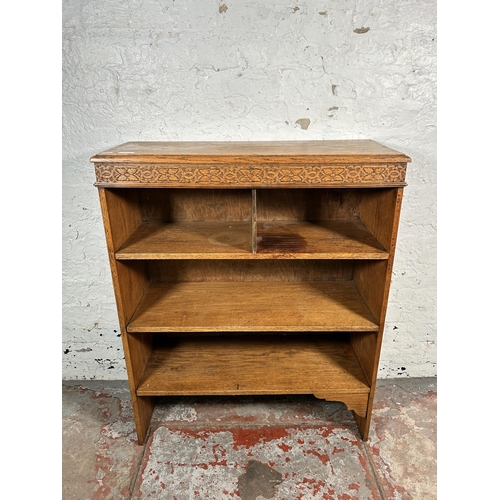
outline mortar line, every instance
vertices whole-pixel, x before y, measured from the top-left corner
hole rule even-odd
[[[379,477],[374,464],[370,453],[365,442],[361,440],[361,444],[364,451],[367,457],[370,468],[375,481],[375,483],[379,492],[380,496],[382,500],[387,500],[387,496],[386,498],[381,482],[379,481]]]

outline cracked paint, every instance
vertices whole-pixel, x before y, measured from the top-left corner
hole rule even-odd
[[[257,492],[268,499],[273,487],[275,498],[342,498],[337,495],[351,493],[349,498],[373,500],[381,498],[377,493],[376,484],[369,463],[358,458],[364,454],[361,441],[345,430],[337,428],[267,428],[211,430],[171,429],[160,425],[155,431],[148,446],[147,460],[138,481],[137,499],[144,499],[158,494],[161,488],[169,499],[174,492],[178,499],[189,499],[195,490],[201,498],[216,498],[222,500],[237,497],[254,500]],[[258,462],[262,481],[247,481],[248,468],[255,468]],[[347,448],[342,438],[352,442],[353,446]],[[344,474],[347,467],[350,474]]]
[[[374,405],[370,440],[365,443],[360,440],[351,415],[342,404],[316,400],[310,397],[256,398],[168,398],[168,402],[160,403],[153,416],[152,431],[144,448],[136,444],[132,411],[127,384],[112,382],[110,387],[88,382],[90,389],[72,383],[63,387],[63,495],[66,500],[80,499],[107,500],[113,498],[182,500],[201,499],[224,500],[242,498],[242,487],[250,469],[251,486],[245,494],[270,495],[272,485],[275,499],[387,500],[436,499],[436,381],[398,380],[380,381]],[[331,419],[340,420],[340,424],[332,426]]]

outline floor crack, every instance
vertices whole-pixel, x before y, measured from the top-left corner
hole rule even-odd
[[[142,451],[138,459],[136,469],[134,472],[130,481],[128,492],[128,500],[132,500],[133,494],[134,496],[135,489],[138,479],[142,466],[151,431],[149,428],[142,447]]]
[[[379,493],[381,498],[381,500],[387,500],[387,497],[386,497],[381,483],[378,476],[375,465],[373,462],[372,457],[367,447],[366,443],[362,441],[361,444],[366,456],[367,456],[368,462],[377,487]]]

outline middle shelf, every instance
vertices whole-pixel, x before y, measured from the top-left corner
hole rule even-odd
[[[153,332],[263,332],[272,331],[287,332],[291,331],[368,332],[378,331],[379,326],[353,282],[346,280],[286,282],[281,281],[153,282],[146,291],[127,327],[128,333]]]

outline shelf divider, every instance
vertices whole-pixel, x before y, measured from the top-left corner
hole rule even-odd
[[[257,253],[257,190],[252,188],[252,212],[251,216],[252,226],[251,231],[252,229],[252,253],[255,254]]]

